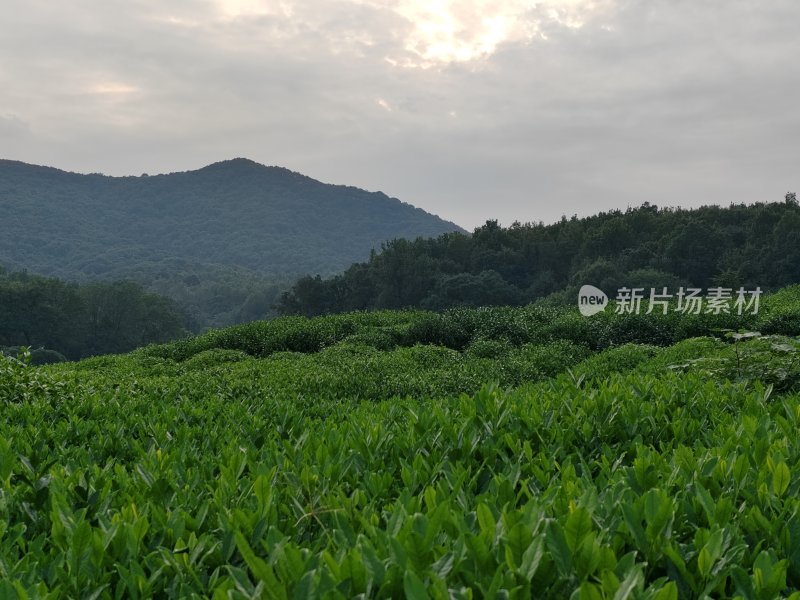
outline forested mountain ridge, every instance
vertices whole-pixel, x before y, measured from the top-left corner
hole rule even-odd
[[[326,184],[283,168],[264,166],[246,159],[236,159],[213,164],[195,171],[136,177],[111,177],[98,174],[85,175],[0,159],[0,264],[10,270],[25,270],[72,280],[83,279],[133,277],[141,281],[162,275],[167,263],[184,265],[182,276],[200,276],[234,266],[268,276],[335,273],[366,257],[383,242],[396,238],[430,237],[461,228],[380,192],[368,192],[352,187]]]
[[[574,302],[579,286],[592,283],[612,295],[622,286],[640,286],[646,289],[690,285],[705,288],[715,285],[770,289],[800,282],[800,208],[794,194],[787,194],[783,202],[701,207],[697,209],[661,208],[648,204],[625,211],[611,211],[580,219],[575,217],[552,224],[514,224],[506,229],[493,220],[476,229],[471,236],[448,232],[436,239],[391,242],[365,263],[355,264],[342,274],[328,279],[305,276],[281,299],[281,313],[311,315],[356,310],[416,307],[438,310],[459,306],[519,305],[547,297],[559,302]]]

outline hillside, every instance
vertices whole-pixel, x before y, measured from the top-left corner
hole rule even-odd
[[[369,256],[371,250],[394,238],[430,237],[461,228],[380,192],[371,193],[353,187],[329,185],[283,168],[264,166],[245,159],[233,159],[193,171],[152,176],[112,177],[97,174],[85,175],[0,159],[0,264],[10,270],[24,269],[71,280],[130,277],[148,284],[157,279],[220,277],[220,273],[235,268],[266,276],[280,276],[336,272]]]
[[[303,277],[280,302],[283,313],[312,315],[353,310],[417,307],[438,310],[457,306],[520,305],[545,297],[558,302],[573,303],[580,285],[591,283],[613,295],[621,286],[676,290],[687,285],[703,288],[714,286],[774,289],[800,281],[800,208],[793,193],[787,195],[783,202],[701,207],[697,209],[661,208],[647,204],[624,211],[603,212],[587,218],[564,218],[555,224],[515,224],[506,228],[491,220],[468,236],[451,232],[436,239],[395,241],[364,263],[355,264],[342,274],[328,279]]]

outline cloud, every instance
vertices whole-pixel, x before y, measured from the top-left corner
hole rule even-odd
[[[795,181],[800,118],[795,108],[800,78],[792,62],[800,47],[792,26],[800,16],[800,6],[789,0],[757,4],[744,0],[660,0],[462,1],[372,0],[292,1],[226,0],[110,3],[82,0],[64,4],[14,0],[0,27],[0,51],[6,58],[0,71],[0,115],[24,115],[24,121],[0,117],[0,155],[81,171],[133,174],[195,168],[220,159],[244,155],[269,164],[281,164],[324,180],[381,190],[471,227],[489,218],[551,221],[563,214],[585,214],[644,201],[672,204],[780,199]],[[23,146],[6,133],[23,123],[35,123],[36,135]]]
[[[588,0],[551,0],[547,2],[532,0],[508,0],[502,3],[486,0],[449,1],[405,0],[394,4],[393,10],[410,22],[411,30],[404,41],[405,48],[417,56],[420,60],[407,62],[407,66],[419,66],[428,67],[444,63],[469,61],[488,56],[495,52],[500,45],[518,42],[525,43],[537,37],[546,38],[545,27],[555,24],[572,29],[581,28],[585,21],[598,13],[608,11],[612,5],[612,1],[596,2]]]
[[[27,123],[17,116],[12,114],[4,115],[0,114],[0,137],[14,138],[18,138],[28,134],[30,129],[29,124]]]

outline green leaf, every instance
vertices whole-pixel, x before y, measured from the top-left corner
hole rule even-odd
[[[5,580],[0,580],[0,597],[4,600],[28,600],[30,597],[20,582],[16,581],[12,584]]]
[[[92,538],[92,528],[89,522],[83,521],[78,524],[75,530],[72,541],[73,552],[80,555],[89,545]]]
[[[700,483],[696,483],[695,488],[695,497],[700,503],[706,515],[709,525],[713,525],[715,521],[716,505],[711,495]]]
[[[591,532],[592,528],[592,520],[590,512],[583,507],[579,507],[570,513],[566,521],[564,530],[567,543],[572,552],[576,552],[581,543],[587,534]]]
[[[482,535],[489,541],[493,540],[496,528],[496,522],[490,508],[485,503],[480,502],[477,507],[477,517]]]
[[[253,489],[259,504],[259,509],[262,510],[266,507],[271,499],[272,493],[271,494],[272,487],[268,478],[262,474],[257,477],[253,484]]]
[[[510,557],[509,567],[513,569],[517,568],[523,554],[532,541],[532,537],[529,525],[520,521],[514,525],[505,533],[504,538],[506,542],[505,548]]]
[[[757,600],[757,596],[753,584],[752,580],[750,577],[741,566],[735,565],[731,571],[731,578],[735,587],[735,593],[740,596],[745,600]]]
[[[644,529],[641,524],[639,516],[636,512],[634,505],[631,502],[623,500],[621,506],[623,519],[627,527],[633,538],[637,548],[643,551],[647,548],[647,542]]]
[[[673,515],[673,507],[671,498],[662,490],[654,488],[649,490],[645,497],[644,506],[645,519],[647,524],[646,531],[647,538],[652,542],[660,542],[660,538],[664,535],[668,534]]]
[[[265,582],[266,588],[266,597],[272,600],[287,600],[287,596],[286,591],[277,579],[271,566],[255,554],[244,536],[241,532],[236,531],[235,534],[236,545],[245,562],[257,580]]]
[[[314,586],[315,582],[314,577],[315,573],[312,571],[307,571],[294,588],[293,593],[293,600],[305,600],[309,598],[315,597],[315,593]]]
[[[772,476],[772,484],[773,490],[778,497],[783,497],[789,486],[791,479],[791,474],[787,465],[784,461],[780,461],[776,466]]]
[[[535,575],[540,563],[542,557],[544,553],[545,537],[541,535],[537,535],[533,540],[523,554],[520,567],[520,571],[527,580],[531,581]]]
[[[652,600],[678,600],[678,587],[674,581],[670,581],[652,597]]]
[[[698,555],[697,563],[700,574],[706,580],[714,564],[714,560],[708,547],[703,547]]]
[[[621,583],[620,587],[615,594],[613,600],[627,600],[633,597],[636,590],[644,581],[644,575],[638,567],[633,567],[628,573]]]
[[[578,596],[579,600],[603,600],[603,596],[601,591],[599,587],[595,584],[584,581],[580,587]]]
[[[361,553],[369,579],[373,582],[376,588],[382,585],[385,577],[386,571],[383,561],[379,559],[374,549],[367,543],[360,544]]]
[[[428,593],[424,584],[414,572],[409,570],[405,572],[403,584],[404,588],[405,596],[408,600],[430,600]]]
[[[455,558],[454,554],[451,551],[445,554],[430,567],[436,575],[442,579],[446,578],[454,566]]]
[[[546,539],[547,547],[561,575],[568,576],[572,570],[572,555],[570,550],[563,529],[557,521],[549,520],[546,526]]]

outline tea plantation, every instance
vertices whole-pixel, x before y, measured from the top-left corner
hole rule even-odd
[[[758,315],[616,315],[611,311],[584,319],[575,310],[540,307],[361,313],[307,319],[287,318],[218,330],[184,341],[76,363],[31,367],[25,356],[0,358],[0,598],[524,598],[635,599],[800,597],[800,285],[767,297]]]

